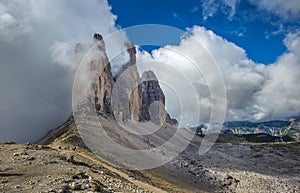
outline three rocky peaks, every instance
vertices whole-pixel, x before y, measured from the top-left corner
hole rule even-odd
[[[134,45],[128,42],[126,45],[128,53],[130,57],[129,61],[121,67],[119,71],[113,75],[110,63],[107,56],[105,45],[103,38],[100,34],[94,34],[94,41],[96,45],[96,51],[97,57],[93,57],[89,62],[88,67],[91,71],[97,71],[97,79],[92,86],[94,97],[93,104],[94,102],[97,114],[102,115],[109,116],[119,121],[125,122],[129,120],[140,122],[151,121],[159,126],[165,122],[172,124],[177,124],[176,120],[171,118],[165,109],[165,96],[153,71],[147,71],[143,72],[140,78],[136,63],[136,49]],[[78,64],[82,59],[89,48],[85,45],[78,43],[75,48],[75,60]]]

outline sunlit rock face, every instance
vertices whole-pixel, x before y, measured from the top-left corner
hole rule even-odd
[[[131,43],[126,43],[127,51],[130,57],[129,61],[121,67],[119,71],[113,77],[111,66],[106,53],[105,44],[101,35],[99,34],[94,34],[94,44],[90,46],[82,44],[77,44],[75,50],[75,62],[79,63],[83,60],[85,55],[92,46],[94,46],[93,53],[89,57],[87,68],[92,74],[96,75],[96,81],[91,81],[91,97],[91,102],[94,103],[97,114],[109,116],[123,122],[130,120],[140,122],[151,121],[156,124],[161,124],[166,121],[172,124],[177,124],[176,120],[171,118],[169,114],[165,110],[165,96],[153,71],[142,72],[142,77],[139,77],[139,73],[136,64],[136,47]]]
[[[92,89],[95,89],[95,103],[96,111],[99,112],[108,114],[112,114],[111,104],[111,100],[113,84],[113,78],[111,70],[111,67],[106,53],[105,46],[102,36],[99,34],[94,34],[94,42],[97,43],[96,49],[97,49],[99,55],[93,55],[93,59],[91,60],[90,65],[91,71],[95,71],[99,73],[99,75],[95,84]]]

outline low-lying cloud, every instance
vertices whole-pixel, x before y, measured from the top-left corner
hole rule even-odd
[[[64,0],[34,0],[26,1],[14,0],[4,1],[0,0],[0,86],[1,90],[0,99],[0,117],[1,129],[0,140],[14,140],[18,142],[31,141],[37,140],[49,130],[54,128],[64,121],[69,115],[71,111],[71,99],[72,79],[75,67],[74,64],[74,50],[76,43],[80,42],[87,43],[91,43],[93,34],[96,32],[101,33],[104,37],[119,29],[115,25],[116,16],[111,13],[111,8],[106,0],[91,0],[87,1],[75,0],[71,2]],[[111,41],[107,46],[108,55],[112,58],[110,54],[115,49],[120,50],[124,50],[124,43],[127,39],[124,33],[116,39]]]

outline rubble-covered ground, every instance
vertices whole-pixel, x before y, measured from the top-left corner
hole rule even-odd
[[[200,156],[198,151],[202,138],[197,136],[184,152],[168,164],[152,170],[136,171],[127,170],[114,167],[92,154],[83,144],[72,118],[59,127],[49,132],[39,143],[45,145],[4,143],[0,143],[0,192],[26,192],[30,193],[41,192],[155,192],[244,192],[260,192],[265,193],[270,192],[300,192],[300,142],[282,143],[263,143],[259,144],[247,143],[232,138],[224,140],[218,140],[206,154]],[[111,128],[115,127],[112,121],[107,121],[106,126]],[[140,140],[139,143],[147,143],[147,141]]]
[[[170,163],[164,166],[165,170],[171,170],[173,174],[169,175],[161,174],[166,178],[172,179],[176,183],[183,187],[196,191],[206,186],[208,192],[260,192],[264,193],[269,192],[300,192],[300,142],[294,142],[292,143],[282,143],[246,144],[216,143],[205,155],[199,156],[196,146],[191,145],[186,151]],[[155,173],[159,173],[163,168],[158,168]]]
[[[29,193],[42,192],[102,192],[164,192],[165,191],[154,186],[146,179],[138,180],[139,177],[132,174],[123,172],[112,167],[102,162],[87,152],[74,147],[59,147],[59,149],[54,149],[49,146],[26,144],[0,143],[0,192],[27,192]]]

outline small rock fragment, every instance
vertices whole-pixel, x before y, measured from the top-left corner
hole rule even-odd
[[[35,160],[35,157],[29,157],[30,158],[26,159],[30,161]]]
[[[81,184],[80,184],[76,182],[72,182],[70,187],[71,187],[72,190],[81,190]]]
[[[58,193],[71,193],[71,191],[69,191],[70,187],[68,186],[65,186],[61,187],[61,189],[59,189]]]
[[[75,161],[74,160],[74,156],[73,155],[69,155],[66,160],[69,162]]]
[[[103,190],[102,186],[104,186],[97,180],[93,180],[91,183],[91,184],[93,191],[101,192]]]
[[[86,179],[90,177],[85,173],[83,172],[78,172],[80,173],[74,175],[72,178],[75,179]]]

